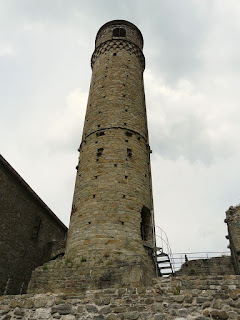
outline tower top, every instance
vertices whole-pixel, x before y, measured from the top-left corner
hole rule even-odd
[[[133,42],[138,45],[138,46],[141,50],[143,47],[143,37],[141,31],[132,23],[125,20],[113,20],[104,24],[99,30],[96,36],[95,45],[95,47],[97,47],[102,43],[113,38],[122,38]]]

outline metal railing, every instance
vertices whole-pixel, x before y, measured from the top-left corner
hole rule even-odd
[[[173,258],[173,262],[175,271],[178,271],[185,262],[195,260],[201,260],[199,259],[207,260],[211,258],[216,257],[231,256],[231,255],[230,251],[227,251],[223,252],[192,252],[174,253],[172,254]],[[221,267],[220,265],[219,268]]]

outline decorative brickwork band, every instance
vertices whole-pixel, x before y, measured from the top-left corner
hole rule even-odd
[[[145,67],[145,58],[140,48],[132,42],[127,40],[117,39],[116,40],[112,39],[105,42],[104,42],[97,47],[94,52],[91,59],[91,67],[93,68],[94,63],[95,63],[99,56],[99,55],[103,54],[108,51],[118,51],[125,50],[132,54],[136,55],[140,62],[142,67],[142,71],[144,71]]]

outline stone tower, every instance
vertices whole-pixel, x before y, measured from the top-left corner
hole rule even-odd
[[[49,264],[45,273],[49,280],[47,284],[39,280],[44,272],[34,274],[30,286],[30,291],[40,292],[38,288],[46,286],[42,291],[54,291],[54,279],[66,279],[66,272],[70,278],[74,279],[75,287],[78,279],[84,279],[78,284],[85,288],[98,288],[124,284],[143,285],[151,284],[151,280],[156,276],[156,266],[154,256],[155,241],[150,160],[151,151],[149,146],[143,78],[143,73],[145,66],[145,59],[142,51],[143,45],[143,36],[137,27],[131,23],[123,20],[114,20],[103,25],[97,33],[94,52],[91,59],[92,75],[82,140],[79,149],[80,153],[75,186],[70,224],[64,261],[61,265],[58,261]],[[65,292],[66,286],[61,282]]]
[[[144,91],[143,76],[145,61],[142,50],[143,46],[143,36],[137,27],[131,23],[123,20],[114,20],[103,25],[97,33],[94,52],[91,59],[92,75],[82,140],[79,150],[80,154],[79,159],[69,232],[66,251],[66,257],[78,263],[83,260],[90,264],[103,263],[118,267],[124,265],[141,265],[142,270],[146,268],[148,274],[153,272],[153,265],[151,247],[155,247],[150,162],[150,149],[149,145]]]

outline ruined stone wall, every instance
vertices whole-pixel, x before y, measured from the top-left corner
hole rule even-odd
[[[91,290],[84,293],[79,292],[75,295],[51,294],[30,294],[19,296],[14,296],[0,297],[0,319],[4,320],[23,319],[51,319],[72,320],[79,319],[110,320],[126,319],[133,320],[188,320],[229,319],[240,320],[240,276],[233,276],[210,276],[191,277],[187,276],[174,278],[167,278],[155,279],[153,287],[133,287],[113,289],[95,290]]]
[[[230,248],[234,266],[235,268],[235,272],[236,274],[240,274],[240,206],[233,207],[231,206],[226,213],[226,217],[225,222],[227,223],[228,229],[228,234],[227,238],[229,239],[229,248]]]
[[[50,215],[48,210],[35,198],[29,190],[24,187],[20,176],[15,173],[0,161],[0,294],[6,293],[9,294],[18,294],[20,291],[25,292],[31,275],[31,271],[44,262],[45,249],[48,242],[52,240],[63,239],[67,229]]]
[[[208,259],[189,260],[182,265],[180,270],[176,272],[177,277],[178,276],[185,275],[197,275],[195,276],[204,275],[231,275],[235,274],[233,265],[232,261],[232,257],[226,256],[222,256],[224,257],[215,257]]]

